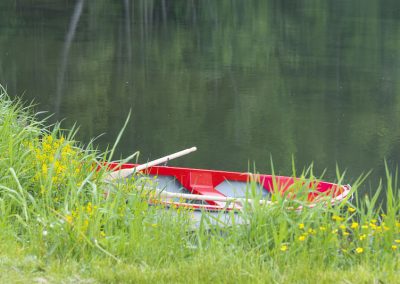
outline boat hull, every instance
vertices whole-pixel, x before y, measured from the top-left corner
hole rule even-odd
[[[234,200],[248,200],[255,196],[265,203],[269,203],[268,196],[272,192],[278,192],[290,198],[295,199],[299,185],[308,189],[306,199],[312,207],[322,199],[326,202],[327,198],[320,197],[329,197],[331,203],[337,202],[347,197],[350,193],[350,185],[340,185],[323,181],[314,180],[310,181],[303,179],[291,177],[246,173],[212,170],[163,166],[153,166],[142,171],[154,179],[157,188],[171,197],[184,197],[183,199],[203,200],[203,204],[182,202],[172,198],[162,201],[164,204],[172,206],[183,206],[198,210],[226,211],[234,209],[239,209],[242,207]],[[135,164],[127,164],[109,163],[108,166],[111,170],[128,169],[132,169],[139,165]]]

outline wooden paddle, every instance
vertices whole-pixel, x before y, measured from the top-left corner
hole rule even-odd
[[[166,156],[146,163],[133,168],[125,169],[118,170],[110,173],[105,177],[105,181],[109,181],[107,182],[113,181],[117,179],[121,179],[126,178],[135,173],[156,165],[158,165],[169,161],[170,160],[186,155],[197,150],[196,146],[191,148],[187,149]]]

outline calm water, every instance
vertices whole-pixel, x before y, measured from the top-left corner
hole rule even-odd
[[[398,164],[400,154],[400,1],[390,1],[301,1],[253,0],[190,1],[186,0],[97,1],[1,0],[0,5],[0,81],[12,95],[20,95],[39,104],[37,109],[55,113],[53,119],[65,119],[65,127],[77,122],[81,127],[79,138],[85,141],[104,133],[97,141],[101,148],[114,141],[131,109],[132,117],[118,149],[118,155],[127,155],[139,150],[141,162],[168,154],[195,145],[199,148],[198,152],[170,163],[174,165],[245,171],[253,161],[261,172],[270,172],[270,156],[279,174],[290,174],[292,154],[299,168],[314,162],[317,174],[327,168],[327,179],[333,179],[336,164],[347,171],[349,183],[362,172],[374,170],[369,182],[374,184],[383,171],[385,157],[392,168]]]

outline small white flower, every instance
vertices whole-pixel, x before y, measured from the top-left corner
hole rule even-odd
[[[42,234],[44,235],[42,236],[47,236],[48,235],[48,231],[44,230]]]

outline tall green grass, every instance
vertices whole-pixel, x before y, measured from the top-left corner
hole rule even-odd
[[[162,206],[148,205],[149,195],[144,188],[144,176],[137,176],[125,182],[111,185],[104,182],[105,168],[98,167],[111,158],[113,150],[102,153],[94,148],[92,142],[85,146],[74,140],[75,130],[62,130],[59,124],[49,127],[35,115],[31,106],[26,107],[18,100],[11,100],[1,88],[0,106],[0,281],[16,280],[29,281],[41,276],[50,281],[90,279],[103,282],[239,282],[313,282],[317,281],[336,282],[340,280],[351,282],[367,282],[377,280],[396,282],[399,271],[400,231],[400,204],[397,174],[389,172],[373,196],[369,197],[358,196],[351,202],[347,200],[335,206],[321,205],[311,208],[305,206],[301,211],[289,209],[300,204],[274,193],[272,197],[274,205],[247,204],[240,216],[241,221],[227,226],[213,226],[207,219],[207,212],[199,227],[193,227],[190,210],[163,210]],[[315,179],[311,168],[299,174],[311,181]],[[360,178],[352,185],[355,196],[364,179]],[[250,186],[249,197],[259,199],[254,188]],[[343,182],[343,176],[339,173],[337,182]]]

